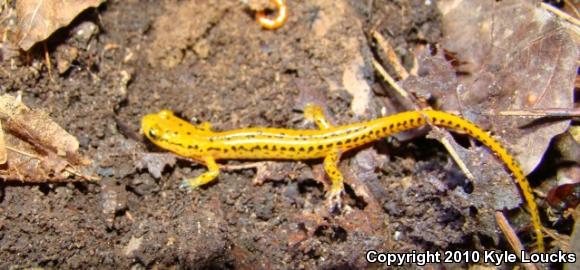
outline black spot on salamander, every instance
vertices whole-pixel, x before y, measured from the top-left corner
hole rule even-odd
[[[187,148],[189,149],[193,149],[193,145],[188,145]]]
[[[174,142],[166,141],[169,142],[171,144],[176,145],[181,147],[185,147],[183,144]]]
[[[329,148],[333,147],[333,143],[329,143],[325,146],[328,148]]]
[[[351,142],[352,140],[349,138],[345,140],[345,144],[347,144]]]
[[[236,151],[237,150],[236,146],[232,146],[231,149],[232,151]]]
[[[452,120],[448,120],[447,123],[448,126],[452,126],[453,122]]]
[[[335,144],[339,146],[343,144],[343,142],[341,141],[339,141]]]
[[[295,148],[293,147],[289,147],[289,149],[287,150],[294,152],[295,150]]]
[[[262,148],[265,150],[268,150],[269,146],[268,145],[264,145]]]
[[[302,152],[306,151],[305,150],[304,147],[300,147],[298,150]]]
[[[179,123],[178,126],[181,127],[183,126],[183,123]]]
[[[354,144],[355,143],[359,140],[359,137],[355,137],[353,140]]]
[[[312,152],[314,149],[313,145],[312,147],[311,145],[308,149],[308,152]]]
[[[386,133],[387,129],[387,127],[383,127],[382,130],[383,133]]]
[[[208,147],[207,150],[210,151],[221,151],[221,149],[220,148],[212,147]]]
[[[377,130],[374,131],[375,135],[378,136],[380,132],[381,131],[377,129]]]
[[[228,153],[228,149],[225,149],[224,147],[223,151],[224,153]]]
[[[286,151],[286,147],[282,146],[280,149],[282,150],[280,151]]]
[[[320,150],[322,150],[324,146],[322,144],[318,145],[317,149],[318,148]]]
[[[273,145],[271,150],[274,151],[278,150],[276,149],[278,148],[274,145]]]
[[[251,151],[256,150],[261,150],[261,147],[258,145],[257,145],[253,147],[252,146]]]
[[[411,125],[413,125],[415,121],[415,119],[410,119],[409,121]]]
[[[393,130],[392,129],[394,128],[394,124],[392,122],[389,126],[389,129]]]
[[[186,132],[187,135],[191,135],[191,132],[189,131]]]
[[[397,122],[396,126],[399,127],[400,127],[402,123],[401,122]]]

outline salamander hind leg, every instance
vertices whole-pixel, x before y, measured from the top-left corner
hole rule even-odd
[[[198,187],[206,184],[216,179],[219,174],[219,168],[214,158],[208,157],[204,159],[205,163],[208,168],[208,172],[202,174],[195,178],[184,179],[180,185],[180,188],[184,188],[190,190],[192,190]]]
[[[310,103],[304,107],[304,118],[315,123],[319,129],[327,129],[333,126],[330,123],[326,118],[321,107],[317,105]]]
[[[336,209],[341,207],[341,196],[343,192],[344,188],[343,180],[343,176],[337,167],[340,156],[337,151],[330,154],[324,158],[324,169],[328,175],[331,181],[331,185],[326,195],[327,204],[331,212]]]

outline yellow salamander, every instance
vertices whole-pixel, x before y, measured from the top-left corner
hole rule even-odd
[[[337,166],[341,154],[347,151],[399,132],[416,128],[429,124],[468,134],[486,146],[502,160],[513,175],[529,208],[536,236],[538,250],[543,251],[544,246],[538,209],[528,181],[516,161],[498,141],[474,124],[460,117],[442,111],[426,110],[405,112],[365,122],[333,127],[327,120],[319,107],[314,105],[307,105],[305,109],[305,118],[315,122],[319,129],[313,130],[301,130],[270,128],[249,128],[219,132],[212,131],[208,122],[195,126],[177,117],[171,111],[163,110],[156,114],[146,115],[142,120],[142,130],[147,138],[160,147],[204,164],[209,170],[196,178],[185,179],[182,185],[192,189],[214,180],[219,174],[219,167],[215,160],[232,159],[267,159],[292,160],[323,159],[324,169],[333,183],[327,193],[328,198],[332,204],[338,204],[344,188],[342,175]]]

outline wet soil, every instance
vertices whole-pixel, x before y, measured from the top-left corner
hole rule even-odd
[[[383,109],[392,114],[397,108],[373,70],[369,59],[378,52],[368,37],[369,29],[376,29],[390,40],[403,59],[412,59],[412,47],[436,43],[440,35],[439,14],[435,6],[425,5],[425,1],[354,1],[338,0],[288,1],[290,16],[285,26],[275,31],[262,30],[253,18],[254,12],[238,1],[220,0],[178,1],[109,1],[98,9],[86,12],[62,33],[49,39],[48,52],[53,64],[63,60],[63,47],[78,49],[79,54],[65,72],[48,71],[41,47],[31,54],[32,62],[20,61],[15,69],[3,62],[2,93],[21,94],[26,105],[47,111],[54,120],[79,139],[82,153],[93,160],[94,171],[102,178],[98,183],[74,183],[29,184],[6,182],[1,184],[0,219],[0,268],[36,267],[77,268],[212,268],[263,269],[366,268],[365,250],[398,251],[429,250],[491,242],[488,237],[477,234],[479,224],[468,194],[462,197],[465,179],[451,163],[444,149],[431,141],[420,139],[404,142],[381,141],[345,156],[341,164],[349,183],[343,209],[338,213],[328,213],[324,198],[320,161],[282,163],[278,179],[258,185],[252,184],[256,170],[222,171],[218,181],[189,193],[179,188],[180,180],[204,173],[205,168],[185,160],[166,167],[159,179],[135,165],[140,152],[163,152],[138,134],[141,116],[168,108],[189,121],[208,121],[218,130],[256,126],[299,128],[315,128],[304,122],[300,110],[307,101],[322,104],[336,125],[378,117]],[[88,22],[99,27],[91,38],[79,37],[74,30]],[[448,192],[440,187],[450,182],[459,192]]]

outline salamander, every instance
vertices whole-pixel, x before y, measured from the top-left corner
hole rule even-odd
[[[453,131],[464,133],[477,140],[490,149],[505,165],[515,179],[528,206],[536,236],[537,246],[541,252],[544,248],[543,236],[537,206],[530,186],[522,170],[513,157],[497,140],[473,123],[458,116],[441,111],[431,110],[409,111],[364,122],[337,126],[331,125],[325,117],[320,107],[310,104],[305,107],[305,118],[314,122],[319,129],[301,130],[257,127],[218,132],[211,130],[211,124],[205,122],[197,126],[175,116],[171,111],[163,110],[155,114],[143,116],[141,128],[145,136],[157,146],[205,165],[209,170],[196,178],[186,179],[182,182],[182,186],[192,189],[211,182],[219,175],[220,170],[216,160],[232,159],[247,160],[257,159],[296,160],[322,159],[325,171],[332,182],[327,192],[327,199],[333,204],[339,204],[341,195],[344,190],[343,177],[337,166],[341,154],[354,148],[365,145],[396,133],[428,125],[443,127]]]

